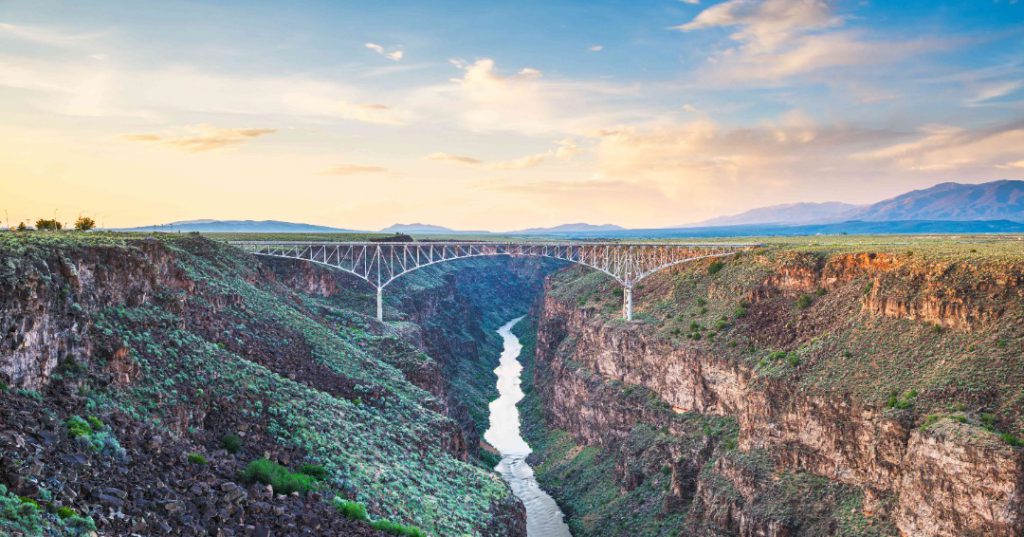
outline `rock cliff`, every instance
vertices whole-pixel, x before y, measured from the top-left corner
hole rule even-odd
[[[617,462],[614,477],[624,494],[665,466],[672,479],[662,487],[663,515],[687,512],[679,527],[701,535],[804,535],[1009,536],[1024,533],[1024,461],[1016,434],[1020,426],[1020,318],[1024,295],[1021,266],[982,259],[964,263],[915,258],[909,254],[775,252],[745,256],[710,270],[707,263],[653,276],[639,291],[640,322],[625,323],[615,317],[613,286],[578,271],[554,277],[541,309],[537,338],[535,380],[547,426],[567,431],[582,446],[598,446]],[[661,462],[637,473],[629,468],[645,457],[616,447],[635,437],[636,424],[647,424],[669,434],[672,450],[651,442]],[[735,451],[728,438],[687,427],[695,415],[728,417],[738,424]],[[654,402],[627,396],[638,388],[651,391]],[[812,499],[801,506],[787,505],[793,495]],[[541,482],[558,488],[558,480],[541,472]]]

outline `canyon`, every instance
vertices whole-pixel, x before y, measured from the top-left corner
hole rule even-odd
[[[503,340],[496,331],[510,319],[527,314],[513,329],[523,346],[523,428],[537,480],[561,506],[573,535],[793,536],[798,535],[1009,536],[1024,533],[1024,467],[1020,438],[1023,397],[1024,262],[1012,243],[773,245],[723,261],[705,260],[653,275],[636,289],[637,321],[620,319],[621,291],[602,274],[537,258],[484,258],[445,263],[398,280],[386,303],[388,324],[373,320],[374,298],[360,281],[313,264],[257,258],[196,235],[146,237],[109,235],[56,238],[5,238],[0,251],[0,508],[0,529],[17,534],[384,535],[416,530],[431,535],[525,536],[526,512],[494,469],[500,459],[483,439]],[[310,490],[282,494],[275,485],[242,478],[258,458],[321,476]],[[369,516],[349,516],[345,501],[363,505]],[[236,436],[243,446],[229,451],[226,438]],[[380,520],[407,526],[407,530],[387,530]]]

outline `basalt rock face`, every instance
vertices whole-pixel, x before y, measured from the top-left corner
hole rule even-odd
[[[969,346],[995,364],[1015,363],[1016,321],[1024,301],[1021,266],[922,262],[898,255],[845,254],[831,255],[788,254],[769,258],[753,256],[735,262],[718,276],[709,276],[704,266],[653,277],[639,295],[641,320],[647,303],[647,322],[622,323],[605,304],[596,307],[563,291],[572,278],[556,279],[543,302],[537,336],[536,383],[548,424],[571,433],[581,444],[609,449],[618,469],[631,467],[637,455],[614,449],[637,423],[651,424],[677,436],[680,448],[662,455],[671,469],[672,482],[665,492],[665,514],[689,505],[686,529],[692,535],[788,536],[807,535],[1008,536],[1024,533],[1024,458],[1020,449],[996,436],[994,423],[1011,430],[1019,423],[1012,388],[999,388],[1003,373],[982,368],[984,397],[972,404],[975,388],[957,388],[961,378],[959,352]],[[645,388],[677,415],[703,414],[735,418],[738,425],[737,452],[724,448],[720,440],[693,441],[693,431],[676,427],[660,413],[601,387],[610,383]],[[869,397],[888,381],[867,376],[890,367],[911,378],[898,385],[920,388]],[[788,506],[771,498],[784,496],[789,485],[813,492],[820,502]],[[674,303],[687,300],[692,288],[700,290],[698,302],[680,315],[690,327],[676,320]],[[619,471],[615,475],[624,492],[646,477]],[[853,365],[862,352],[859,344],[876,353]],[[926,375],[941,389],[915,382]],[[718,320],[716,328],[708,330],[702,319]],[[869,346],[888,338],[888,347]],[[1005,369],[1015,375],[1016,364]]]
[[[334,495],[363,502],[373,518],[418,525],[432,534],[525,536],[524,510],[499,477],[469,463],[469,447],[457,423],[444,414],[446,382],[441,367],[401,333],[417,327],[385,328],[361,312],[369,302],[364,290],[329,273],[272,267],[229,247],[198,237],[130,238],[98,236],[28,234],[0,239],[0,512],[0,534],[82,534],[94,527],[101,535],[385,535],[363,522],[346,519],[330,503]],[[320,479],[310,493],[285,494],[241,475],[249,462],[265,457],[295,472],[310,464]],[[235,435],[240,445],[228,450],[226,437]],[[429,497],[435,508],[426,511],[420,502]]]
[[[44,385],[62,360],[84,360],[92,351],[89,309],[95,309],[96,304],[142,304],[163,288],[187,290],[191,286],[156,242],[139,241],[138,249],[127,252],[121,249],[100,247],[83,249],[70,256],[51,251],[44,256],[16,264],[11,259],[0,282],[0,346],[0,380],[13,387],[37,390]]]

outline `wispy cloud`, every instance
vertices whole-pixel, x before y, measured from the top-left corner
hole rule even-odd
[[[126,67],[109,62],[77,61],[55,58],[17,56],[0,54],[0,86],[35,92],[29,105],[46,112],[67,115],[99,117],[141,117],[161,119],[184,112],[190,114],[225,114],[255,116],[288,116],[294,120],[323,121],[340,119],[379,125],[405,125],[413,117],[409,111],[370,100],[367,91],[345,83],[300,75],[254,76],[232,75],[183,66],[163,67]]]
[[[405,53],[400,49],[387,50],[382,46],[376,43],[368,42],[365,47],[384,57],[393,61],[399,61],[403,59]]]
[[[371,165],[347,164],[339,164],[322,171],[321,175],[333,175],[342,176],[383,173],[388,172],[387,168]]]
[[[222,128],[209,125],[197,125],[184,128],[185,133],[180,135],[164,135],[152,133],[121,134],[120,138],[127,141],[159,143],[171,148],[194,153],[210,151],[240,145],[260,137],[274,133],[277,129],[267,128]]]
[[[604,46],[600,44],[596,44],[589,47],[588,46],[588,51],[593,52],[601,52],[604,48]]]
[[[1024,119],[992,127],[976,129],[946,125],[930,125],[920,128],[916,139],[857,154],[857,158],[883,162],[899,170],[918,171],[974,170],[988,168],[1004,168],[1010,166],[1024,154]]]
[[[985,104],[991,101],[996,100],[1014,93],[1024,87],[1024,81],[1017,80],[1013,81],[1005,81],[992,83],[979,88],[973,96],[965,101],[969,105]]]
[[[10,23],[0,22],[0,37],[7,37],[27,41],[38,44],[57,46],[67,46],[80,44],[84,41],[95,39],[102,34],[96,33],[74,33],[48,27],[19,25]]]
[[[860,31],[842,29],[846,21],[834,12],[832,3],[821,0],[730,0],[705,9],[689,22],[673,27],[677,31],[689,32],[713,28],[736,28],[729,38],[735,44],[711,56],[711,72],[725,81],[752,80],[779,80],[832,67],[877,64],[898,61],[917,53],[939,47],[940,43],[921,39],[910,41],[870,40]]]
[[[739,27],[731,37],[734,41],[739,41],[751,50],[770,51],[775,50],[797,36],[822,29],[841,25],[842,21],[833,14],[829,4],[821,0],[729,0],[706,9],[690,22],[674,27],[679,30],[688,31],[718,27]]]
[[[555,148],[544,152],[512,159],[487,162],[477,158],[461,155],[441,152],[428,155],[426,159],[468,166],[477,166],[491,170],[520,170],[534,167],[540,165],[550,158],[556,158],[560,160],[570,160],[582,152],[582,150],[573,139],[565,139],[557,142]]]
[[[482,163],[480,160],[472,157],[442,152],[436,152],[425,157],[429,160],[441,162],[445,162],[463,165],[478,165]]]

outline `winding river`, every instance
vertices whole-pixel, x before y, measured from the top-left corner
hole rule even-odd
[[[518,360],[522,347],[518,339],[510,330],[523,318],[519,317],[503,325],[498,331],[503,340],[503,348],[499,365],[495,370],[499,397],[490,403],[490,426],[484,436],[485,440],[499,451],[503,458],[496,469],[510,485],[514,493],[523,503],[526,509],[528,537],[571,537],[568,527],[563,520],[564,516],[554,499],[541,489],[534,477],[534,472],[525,460],[532,450],[520,434],[520,421],[517,403],[525,397],[521,387],[522,365]]]

